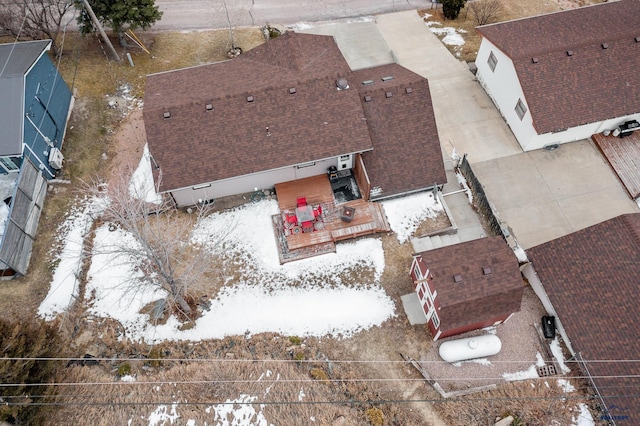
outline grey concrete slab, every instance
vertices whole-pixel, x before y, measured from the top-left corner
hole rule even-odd
[[[309,28],[297,30],[298,32],[333,36],[337,44],[349,65],[353,70],[391,63],[395,62],[391,50],[380,33],[373,19],[367,20],[366,19],[360,22],[337,22],[321,23]]]
[[[426,317],[416,293],[410,293],[405,295],[401,296],[402,304],[408,319],[411,325],[424,324],[427,322]]]
[[[539,150],[472,164],[472,168],[482,183],[488,197],[494,206],[501,220],[510,227],[521,246],[526,249],[622,214],[636,212],[639,208],[628,196],[615,175],[592,143],[585,140],[562,145],[558,150],[552,151]]]

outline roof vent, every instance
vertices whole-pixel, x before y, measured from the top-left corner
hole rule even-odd
[[[248,101],[246,102],[254,102],[255,98],[254,100],[254,96],[247,96],[246,100]]]
[[[573,56],[574,52],[571,50],[569,50],[566,52],[567,56]]]
[[[386,99],[387,98],[391,98],[393,95],[393,93],[389,91],[385,92]]]
[[[602,43],[601,46],[603,49],[608,49],[608,47],[609,47],[607,43]]]
[[[209,111],[213,110],[213,105],[211,104],[206,104],[205,107],[207,111]]]
[[[531,59],[532,63],[537,64],[539,61],[540,60],[536,57],[534,57]]]
[[[347,79],[343,77],[336,79],[336,85],[339,91],[340,90],[345,90],[349,88],[349,85]]]
[[[366,85],[371,85],[375,83],[374,80],[365,80],[361,82],[363,83],[361,84]]]
[[[166,119],[171,118],[171,113],[169,111],[166,111],[163,113],[163,117]]]
[[[463,279],[461,274],[455,274],[453,277],[454,282],[456,283],[460,283],[464,280]]]
[[[482,268],[483,275],[489,275],[493,272],[492,271],[491,267],[487,266],[486,266]]]
[[[405,93],[408,94],[412,93],[413,89],[410,87],[406,87],[405,89]]]
[[[366,102],[370,102],[372,100],[371,96],[367,95],[365,96],[364,97],[364,101]]]
[[[394,79],[394,77],[392,76],[384,76],[386,77],[382,77],[381,80],[384,81],[389,81]]]
[[[296,88],[289,88],[289,94],[296,94],[297,92]]]
[[[636,36],[634,39],[636,43],[640,43],[640,36]]]

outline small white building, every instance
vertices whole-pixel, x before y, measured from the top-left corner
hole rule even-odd
[[[640,67],[640,0],[621,0],[576,9],[477,27],[483,38],[476,60],[477,78],[505,119],[524,151],[528,151],[588,138],[595,133],[615,130],[627,122],[640,119],[640,75],[637,71]]]

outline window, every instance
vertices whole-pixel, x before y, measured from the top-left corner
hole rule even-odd
[[[521,99],[519,99],[515,107],[515,111],[521,121],[527,112],[527,109]]]
[[[19,169],[20,159],[15,157],[0,157],[0,166],[7,172],[15,172],[19,171]]]
[[[435,314],[435,311],[431,318],[432,323],[434,328],[437,329],[439,328],[440,324],[439,318],[436,312]]]
[[[487,62],[492,72],[495,71],[498,61],[496,57],[493,53],[491,51]]]
[[[418,280],[422,279],[422,274],[419,265],[416,263],[414,267],[414,273],[416,280]]]

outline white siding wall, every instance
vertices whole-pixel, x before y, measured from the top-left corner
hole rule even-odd
[[[208,187],[196,186],[197,190],[191,187],[170,191],[178,206],[182,207],[196,204],[200,200],[209,200],[237,194],[252,192],[257,188],[261,189],[272,188],[275,184],[323,174],[327,173],[327,169],[332,165],[337,165],[337,160],[334,158],[324,160],[295,166],[272,170],[254,174],[213,182]]]
[[[509,126],[523,149],[536,134],[532,124],[532,119],[512,61],[500,50],[484,38],[479,49],[476,61],[477,72],[476,77],[495,104]],[[520,98],[527,108],[527,112],[521,121],[515,111],[515,106]],[[489,66],[488,61],[491,51],[497,59],[497,64],[493,72]]]

